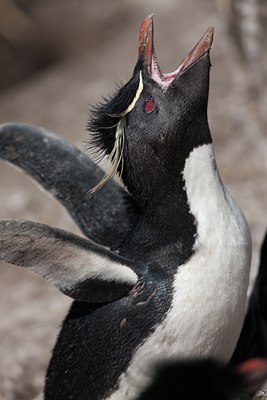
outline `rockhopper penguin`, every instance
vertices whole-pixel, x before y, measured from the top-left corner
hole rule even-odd
[[[238,339],[244,318],[251,254],[251,243],[249,229],[242,213],[222,183],[217,168],[207,119],[210,61],[209,53],[213,37],[213,28],[209,29],[200,41],[173,73],[163,75],[158,65],[154,49],[153,20],[149,15],[141,25],[139,54],[132,78],[112,98],[94,110],[89,125],[93,135],[92,144],[105,154],[110,156],[113,166],[107,176],[80,152],[44,130],[24,125],[3,125],[0,129],[0,156],[24,169],[64,204],[90,241],[58,229],[27,221],[0,221],[0,258],[14,264],[29,268],[45,277],[63,292],[75,300],[62,326],[47,373],[44,395],[45,400],[120,400],[135,399],[150,383],[151,364],[166,357],[214,357],[226,363],[230,359]],[[120,175],[128,193],[111,180],[117,171]]]

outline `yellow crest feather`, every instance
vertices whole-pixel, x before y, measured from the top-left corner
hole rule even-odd
[[[89,195],[93,194],[100,189],[110,180],[114,177],[119,167],[120,163],[122,163],[121,173],[123,169],[123,160],[124,138],[124,132],[126,124],[126,120],[125,116],[133,109],[141,94],[143,90],[143,82],[142,73],[140,70],[139,80],[139,84],[135,95],[133,100],[130,104],[125,111],[118,115],[110,115],[115,118],[121,117],[116,129],[114,146],[111,153],[109,157],[112,163],[112,169],[107,173],[105,175],[97,185],[89,191]]]

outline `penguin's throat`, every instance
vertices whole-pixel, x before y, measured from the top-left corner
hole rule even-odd
[[[186,192],[184,189],[185,183],[180,173],[173,182],[169,179],[165,178],[161,182],[157,181],[146,185],[145,174],[139,187],[136,186],[136,179],[133,180],[135,184],[133,190],[129,190],[139,208],[138,218],[130,234],[121,251],[128,257],[136,259],[159,262],[177,268],[177,259],[184,263],[191,256],[194,246],[197,226],[196,221],[190,210]],[[142,251],[140,254],[140,245],[141,244]]]

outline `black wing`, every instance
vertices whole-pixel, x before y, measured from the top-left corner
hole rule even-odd
[[[41,128],[29,125],[11,123],[0,125],[0,157],[22,169],[63,204],[85,235],[100,244],[116,248],[123,239],[136,217],[135,209],[131,198],[126,191],[114,182],[110,182],[101,190],[90,197],[86,193],[98,183],[104,175],[104,172],[79,150],[65,141]]]

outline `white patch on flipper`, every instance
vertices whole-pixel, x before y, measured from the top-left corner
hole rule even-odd
[[[54,248],[51,258],[47,258],[47,263],[45,267],[45,278],[56,286],[66,289],[70,289],[81,282],[92,279],[97,279],[101,281],[124,283],[131,285],[135,285],[138,280],[136,273],[130,268],[108,258],[88,250],[85,250],[78,246],[70,245],[68,243],[61,242],[57,252]],[[44,259],[40,262],[40,267],[36,265],[36,262],[33,269],[36,273],[40,269],[40,274],[42,274],[44,263]],[[51,248],[50,239],[45,238],[48,248]]]
[[[212,145],[202,145],[191,152],[185,164],[183,175],[189,203],[192,214],[196,217],[198,234],[195,245],[195,253],[185,264],[180,266],[174,280],[174,293],[171,307],[164,320],[136,351],[125,373],[120,376],[118,389],[106,399],[111,400],[133,400],[150,383],[153,362],[170,357],[178,358],[195,357],[214,357],[227,362],[232,354],[240,333],[245,312],[246,299],[251,259],[251,241],[249,228],[243,214],[227,192],[222,183],[216,167]]]
[[[101,281],[123,283],[134,286],[138,280],[137,274],[129,267],[111,259],[108,254],[98,254],[94,247],[91,249],[88,245],[90,241],[57,229],[29,221],[1,220],[0,223],[1,239],[0,246],[0,258],[8,262],[28,268],[44,277],[60,289],[65,290],[70,290],[78,284],[87,280],[97,279]]]

